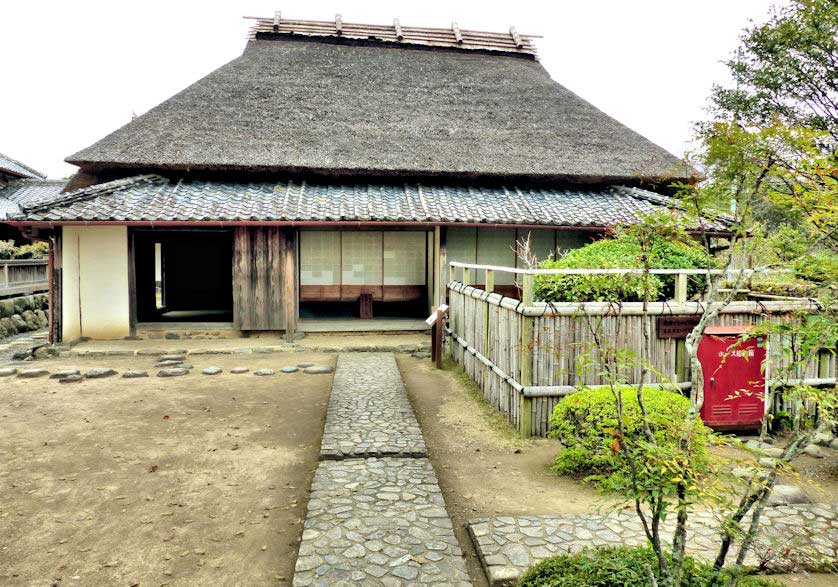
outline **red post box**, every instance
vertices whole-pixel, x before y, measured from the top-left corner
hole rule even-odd
[[[741,342],[741,335],[747,331],[748,327],[737,326],[707,327],[699,345],[697,354],[704,376],[704,400],[700,414],[705,424],[715,429],[748,429],[759,428],[766,412],[767,398],[766,380],[763,367],[766,356],[766,344],[762,338],[751,338]]]

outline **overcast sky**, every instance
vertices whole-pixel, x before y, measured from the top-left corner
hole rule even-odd
[[[692,123],[702,118],[712,84],[727,79],[722,61],[735,49],[740,31],[753,19],[761,22],[778,0],[555,0],[548,2],[493,3],[486,1],[419,0],[414,2],[293,0],[289,1],[145,0],[137,2],[78,0],[0,0],[0,151],[54,177],[68,176],[76,169],[62,159],[101,138],[243,52],[248,24],[241,16],[270,16],[278,8],[286,18],[331,19],[339,12],[345,21],[389,24],[397,16],[403,25],[448,27],[455,20],[461,28],[505,31],[514,24],[520,33],[544,35],[538,44],[542,63],[554,79],[614,117],[674,153],[683,154],[691,134]]]

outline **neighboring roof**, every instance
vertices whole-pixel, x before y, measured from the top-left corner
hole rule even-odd
[[[385,43],[362,44],[352,39],[259,34],[240,56],[66,161],[88,169],[129,168],[137,172],[164,169],[262,171],[329,180],[345,176],[374,181],[396,177],[417,182],[440,177],[443,181],[556,185],[564,183],[653,183],[684,178],[695,174],[676,157],[620,123],[554,81],[538,62],[526,56],[448,49],[409,48]]]
[[[67,184],[67,180],[25,179],[18,179],[0,187],[0,220],[20,213],[23,206],[33,206],[41,202],[54,200],[61,192]]]
[[[1,153],[0,154],[0,174],[8,174],[23,178],[45,178],[45,175],[24,164]]]
[[[258,34],[277,34],[319,37],[335,37],[392,43],[398,45],[413,45],[471,50],[495,51],[536,56],[536,49],[533,40],[539,36],[519,34],[513,26],[508,33],[491,32],[460,29],[457,23],[452,23],[451,29],[403,26],[397,18],[391,26],[374,25],[343,22],[342,17],[337,14],[334,21],[284,20],[278,11],[272,18],[253,17],[254,23],[250,30],[250,38],[255,39]]]
[[[475,223],[580,227],[605,227],[636,222],[642,215],[675,207],[675,202],[669,198],[637,188],[613,187],[593,190],[520,188],[510,187],[486,188],[413,184],[321,184],[305,182],[234,183],[198,181],[171,182],[154,174],[119,180],[60,195],[53,200],[25,210],[17,220],[32,222],[116,221],[121,222],[220,222],[253,221],[322,222],[343,221],[360,222]],[[725,230],[724,224],[714,223],[710,229]]]

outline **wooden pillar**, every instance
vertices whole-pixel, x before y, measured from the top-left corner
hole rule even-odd
[[[495,279],[494,270],[487,269],[485,272],[486,276],[485,281],[485,291],[491,294],[494,290],[494,285]]]
[[[282,277],[283,281],[284,316],[286,339],[289,342],[293,342],[297,329],[297,297],[296,278],[297,274],[296,267],[296,235],[294,230],[286,230],[284,233],[285,242]]]
[[[438,246],[439,251],[438,256],[439,282],[440,286],[440,296],[437,303],[438,306],[447,303],[448,296],[447,289],[447,285],[450,280],[447,256],[447,228],[443,226],[435,227],[438,232],[439,241]]]
[[[689,360],[687,356],[685,339],[679,338],[675,340],[675,382],[682,382],[690,380]],[[674,299],[675,303],[682,304],[686,303],[687,299],[687,291],[688,275],[684,273],[678,273],[675,277],[675,284]]]
[[[533,360],[533,351],[532,347],[534,322],[534,318],[521,314],[521,339],[520,366],[521,370],[520,383],[523,387],[533,386],[533,376],[532,372]],[[532,400],[521,394],[520,399],[520,423],[519,430],[522,436],[530,436],[532,425]],[[525,308],[533,305],[533,275],[524,273],[522,280],[522,306]]]

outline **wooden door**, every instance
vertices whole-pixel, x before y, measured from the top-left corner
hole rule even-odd
[[[235,326],[241,330],[286,330],[286,313],[291,314],[289,310],[295,308],[294,289],[286,287],[286,281],[294,282],[294,254],[293,235],[287,235],[282,229],[275,227],[238,227],[235,232],[234,240],[233,277],[234,319]]]

